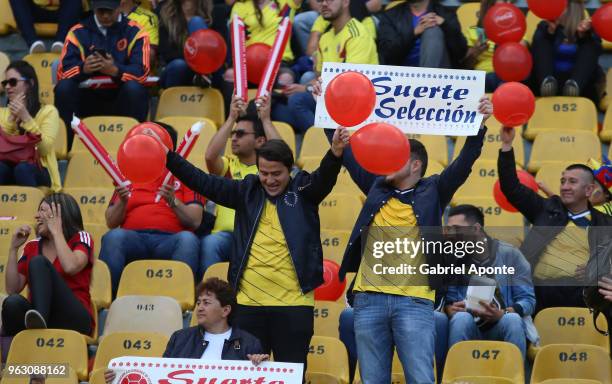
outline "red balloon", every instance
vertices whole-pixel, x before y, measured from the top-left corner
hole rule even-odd
[[[161,139],[165,146],[171,150],[173,150],[174,145],[172,139],[170,135],[164,128],[157,124],[152,122],[144,122],[135,126],[129,131],[124,139],[125,140],[135,135],[142,134],[145,129],[150,129],[154,131]]]
[[[567,0],[527,0],[528,7],[535,15],[542,19],[546,20],[555,21],[564,13],[567,6]]]
[[[612,3],[608,3],[603,5],[593,14],[592,19],[592,25],[596,33],[603,39],[608,41],[612,41]]]
[[[166,156],[162,146],[155,138],[147,135],[134,135],[123,142],[118,150],[117,159],[118,166],[124,175],[132,182],[138,184],[152,182],[162,176],[165,170],[165,161]]]
[[[410,157],[410,145],[408,140],[404,134],[399,129],[392,125],[384,123],[371,123],[357,130],[350,138],[350,145],[357,162],[365,169],[370,172],[379,175],[387,175],[400,170],[408,161]]]
[[[340,282],[338,274],[339,270],[338,264],[333,261],[324,258],[323,263],[323,273],[324,283],[315,289],[315,300],[334,301],[338,300],[343,294],[346,284],[346,280]]]
[[[356,126],[366,120],[370,115],[374,108],[376,100],[376,94],[370,79],[361,73],[353,71],[346,71],[334,77],[327,86],[325,92],[325,104],[327,111],[332,119],[341,126],[348,127]]]
[[[246,68],[248,82],[258,85],[261,80],[267,64],[271,49],[269,45],[262,43],[255,43],[246,47]]]
[[[209,74],[214,72],[222,66],[226,57],[227,48],[224,38],[217,32],[210,29],[202,29],[192,33],[186,40],[184,46],[184,56],[187,63],[192,70],[200,74]]]
[[[496,203],[503,209],[510,212],[519,212],[516,208],[510,204],[506,197],[501,190],[500,183],[498,179],[494,186],[493,192]],[[531,174],[526,171],[522,170],[517,170],[517,176],[521,184],[534,191],[538,193],[538,185],[535,179]]]
[[[506,3],[498,3],[489,9],[484,19],[484,27],[487,38],[498,44],[502,44],[508,42],[520,42],[524,35],[526,30],[526,22],[525,17],[521,11],[514,5]]]
[[[531,117],[535,110],[535,98],[531,90],[523,84],[515,82],[511,82],[500,85],[493,94],[492,99],[494,114],[495,118],[503,125],[507,127],[511,127],[520,126],[526,123]]]
[[[522,44],[515,42],[507,42],[496,48],[493,58],[493,64],[495,72],[499,78],[507,82],[518,81],[522,81],[526,79],[531,72],[532,66],[532,57],[528,49]]]

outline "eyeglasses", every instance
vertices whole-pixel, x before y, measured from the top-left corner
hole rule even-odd
[[[19,81],[25,81],[28,79],[21,77],[23,78],[14,78],[6,79],[0,82],[0,83],[4,89],[8,85],[12,86],[10,87],[15,87]]]
[[[239,139],[248,134],[255,134],[255,132],[247,132],[243,130],[239,129],[235,129],[237,130],[232,130],[231,133],[232,137],[234,135]]]

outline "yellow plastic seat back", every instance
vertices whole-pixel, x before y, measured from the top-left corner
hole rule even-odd
[[[444,166],[448,165],[448,147],[447,140],[446,136],[436,135],[408,134],[407,133],[407,138],[417,140],[422,143],[425,147],[427,151],[428,155],[428,159],[430,162],[435,161]]]
[[[559,131],[557,132],[541,132],[536,138],[533,144],[530,161],[527,168],[531,172],[537,172],[543,165],[551,163],[586,163],[591,157],[597,159],[601,158],[601,144],[596,133],[584,131]]]
[[[490,160],[477,160],[472,167],[472,170],[469,176],[462,186],[458,189],[453,198],[453,203],[460,201],[465,198],[489,198],[493,196],[493,187],[498,178],[497,162]]]
[[[98,187],[113,188],[113,181],[106,173],[95,158],[89,153],[82,152],[72,155],[67,168],[64,187],[68,188],[87,187]]]
[[[303,138],[301,149],[299,154],[300,158],[307,157],[318,158],[322,158],[330,147],[329,142],[325,134],[323,129],[312,127],[306,131]]]
[[[356,195],[340,194],[331,193],[319,204],[319,213],[321,228],[330,229],[351,231],[354,225],[362,206],[361,200]]]
[[[203,280],[204,281],[210,278],[215,277],[220,279],[226,281],[228,280],[228,276],[229,262],[220,262],[212,265],[206,270],[204,275]]]
[[[83,122],[111,156],[116,159],[117,152],[126,135],[138,122],[135,118],[120,116],[91,116],[83,119]],[[73,154],[83,152],[90,153],[80,139],[75,138],[71,153]]]
[[[108,267],[104,261],[97,259],[94,263],[92,273],[92,277],[90,287],[90,294],[92,302],[100,309],[107,309],[110,305],[112,300],[111,281],[110,271],[109,271]]]
[[[609,142],[612,140],[612,107],[609,106],[606,112],[603,124],[602,130],[600,133],[600,137],[602,141]],[[608,92],[608,98],[612,100],[612,85],[609,87],[611,88]],[[608,77],[612,79],[612,71],[608,71]],[[609,80],[609,83],[612,84],[612,80]]]
[[[193,86],[183,86],[181,87],[173,87],[163,90],[160,96],[156,119],[159,119],[170,116],[182,116],[205,117],[211,119],[217,126],[221,126],[225,119],[224,101],[221,92],[216,89],[210,88],[204,89]]]
[[[501,124],[492,117],[487,121],[488,132],[485,136],[482,151],[479,160],[484,160],[497,161],[497,160],[501,146],[501,141],[499,131]],[[516,137],[513,143],[514,153],[516,162],[520,167],[525,165],[523,140],[520,134],[523,128],[517,127]],[[465,136],[461,136],[456,139],[453,155],[453,159],[457,158],[465,142],[466,138]]]
[[[103,338],[98,347],[96,354],[93,370],[95,370],[107,367],[109,362],[114,358],[124,356],[155,357],[162,357],[169,339],[168,337],[162,334],[145,332],[128,332],[120,333],[114,333]]]
[[[311,341],[307,360],[308,368],[308,373],[323,373],[331,375],[337,378],[341,384],[348,384],[349,378],[348,355],[345,346],[339,339],[328,337],[314,335]]]
[[[461,26],[462,34],[467,38],[469,33],[468,32],[470,28],[477,25],[478,21],[478,13],[480,9],[480,4],[475,2],[469,3],[461,4],[457,9],[456,14],[459,22]]]
[[[16,220],[28,222],[33,222],[40,203],[44,196],[43,192],[40,189],[32,187],[10,186],[3,186],[0,190],[0,216],[9,216],[16,217]]]
[[[340,265],[351,234],[349,230],[334,230],[322,229],[320,235],[324,258],[334,261]]]
[[[314,312],[314,335],[331,337],[335,338],[339,338],[339,318],[341,313],[345,307],[342,305],[335,302],[317,300],[315,303]]]
[[[73,196],[79,205],[84,223],[105,224],[105,212],[108,207],[114,192],[113,188],[78,188],[69,187],[64,188],[64,192]],[[97,247],[101,246],[98,242]]]
[[[217,128],[214,122],[207,118],[184,116],[169,116],[158,120],[171,126],[176,130],[178,135],[177,142],[177,146],[178,146],[187,132],[193,125],[199,121],[203,122],[204,124],[199,137],[194,147],[187,158],[192,163],[202,169],[206,170],[205,155],[206,150],[212,138],[216,132]]]
[[[549,379],[583,379],[596,380],[604,384],[612,384],[612,367],[608,353],[603,348],[595,346],[582,344],[550,344],[543,346],[535,358],[531,380],[531,384],[539,384]]]
[[[104,329],[103,337],[118,332],[154,332],[163,334],[170,337],[173,332],[183,327],[181,307],[175,299],[165,296],[124,296],[118,298],[112,302],[107,317]]]
[[[553,344],[586,344],[598,346],[603,348],[609,351],[609,338],[601,334],[595,329],[590,311],[586,308],[566,307],[555,307],[544,309],[537,314],[534,320],[534,324],[538,330],[540,337],[540,342],[542,346]],[[597,320],[599,329],[607,329],[607,322],[605,316],[599,316]]]
[[[39,83],[44,84],[53,84],[52,73],[52,63],[57,60],[59,60],[60,55],[55,53],[35,53],[26,55],[23,59],[34,67]]]
[[[539,133],[549,131],[584,131],[597,133],[597,113],[595,105],[590,99],[579,97],[548,97],[537,99],[535,112],[528,124],[524,136],[529,140],[534,140]]]

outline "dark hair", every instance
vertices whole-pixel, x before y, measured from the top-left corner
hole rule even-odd
[[[256,156],[257,166],[260,157],[265,159],[269,161],[273,161],[280,162],[287,167],[290,171],[294,164],[294,159],[293,154],[290,148],[283,140],[279,139],[274,139],[266,141],[260,148],[256,149]]]
[[[427,169],[428,163],[428,156],[427,151],[424,145],[419,141],[415,139],[409,139],[410,147],[410,160],[420,160],[422,164],[421,173],[421,177],[424,177]]]
[[[245,115],[239,115],[235,122],[246,121],[253,123],[253,130],[255,134],[255,138],[261,137],[265,137],[265,131],[261,120],[258,115],[257,111],[257,107],[253,100],[248,104]]]
[[[595,178],[593,174],[593,170],[585,164],[584,164],[577,163],[569,165],[565,170],[567,171],[576,170],[581,170],[585,172],[585,173],[589,175],[590,182],[594,182]]]
[[[184,43],[188,36],[188,24],[183,14],[180,0],[165,0],[160,7],[159,16],[160,27],[166,30],[171,44],[179,47],[182,53]],[[213,8],[213,0],[196,0],[196,16],[202,17],[210,28],[213,22],[212,16]]]
[[[464,215],[467,221],[473,224],[478,223],[484,227],[484,215],[480,209],[473,205],[467,204],[461,204],[463,205],[458,205],[450,209],[448,216],[451,217],[451,216]]]
[[[216,299],[220,302],[221,306],[230,306],[231,308],[230,314],[228,317],[228,322],[230,322],[234,315],[237,304],[237,300],[235,292],[229,283],[216,277],[212,277],[205,280],[198,284],[196,288],[196,301],[203,293],[211,293],[215,295]]]
[[[54,203],[59,205],[61,211],[62,229],[65,240],[67,241],[80,231],[84,230],[82,215],[76,200],[71,195],[64,193],[54,193],[48,196],[47,196],[40,201],[39,208],[43,202],[46,203],[50,206]]]
[[[33,117],[35,117],[41,107],[39,96],[39,84],[35,70],[28,62],[21,60],[10,63],[6,68],[5,72],[12,69],[18,72],[21,77],[25,78],[28,85],[27,90],[25,95],[26,99],[26,108],[29,114]]]
[[[170,125],[162,122],[156,121],[154,123],[160,126],[166,130],[170,136],[173,144],[173,148],[176,149],[177,147],[177,142],[178,134],[176,130]]]

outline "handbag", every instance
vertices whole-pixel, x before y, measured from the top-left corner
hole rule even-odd
[[[39,165],[39,154],[37,149],[37,145],[41,140],[40,136],[27,132],[20,135],[10,135],[0,128],[0,161],[6,161],[14,163],[26,162]]]

